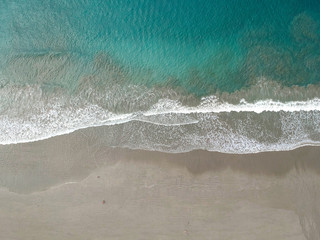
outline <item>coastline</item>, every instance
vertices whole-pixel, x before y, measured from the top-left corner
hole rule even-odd
[[[227,1],[223,0],[174,1],[114,0],[57,0],[53,1],[31,0],[0,0],[0,240],[289,240],[320,240],[320,0],[294,1],[262,0]]]
[[[206,172],[230,169],[248,174],[278,175],[282,176],[293,170],[306,169],[314,172],[320,175],[320,161],[318,160],[320,153],[320,147],[316,146],[302,146],[290,151],[272,151],[256,153],[238,154],[214,152],[203,150],[194,150],[189,152],[177,153],[173,153],[114,147],[107,146],[103,139],[106,134],[104,127],[95,127],[76,131],[71,133],[33,142],[22,143],[6,145],[0,145],[0,156],[2,163],[0,170],[0,186],[19,193],[30,193],[34,191],[41,191],[68,181],[81,181],[93,171],[102,167],[112,165],[121,160],[124,161],[145,162],[156,165],[166,164],[171,167],[186,168],[191,174],[200,175]],[[13,186],[10,178],[10,174],[17,171],[27,178],[15,178]],[[35,185],[42,177],[51,179],[48,181],[41,181],[39,186]],[[28,182],[28,176],[33,177],[32,181]]]
[[[96,128],[85,132],[81,131],[36,142],[2,146],[0,148],[2,163],[0,167],[0,207],[1,217],[0,237],[4,239],[112,239],[149,239],[156,236],[160,239],[228,239],[267,239],[317,239],[320,235],[318,222],[320,218],[320,174],[319,147],[305,147],[285,152],[269,152],[253,154],[227,154],[200,150],[176,154],[119,148],[111,148],[104,145],[98,134],[101,129]]]

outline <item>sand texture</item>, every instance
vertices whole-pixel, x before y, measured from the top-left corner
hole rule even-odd
[[[287,152],[274,152],[245,155],[236,155],[197,151],[179,154],[173,154],[106,147],[98,136],[99,128],[93,128],[33,143],[0,146],[0,163],[0,239],[13,240],[38,239],[81,240],[92,239],[96,240],[115,239],[215,239],[219,240],[230,239],[264,239],[299,240],[320,239],[320,147],[305,147]]]

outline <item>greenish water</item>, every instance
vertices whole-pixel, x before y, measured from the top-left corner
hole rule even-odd
[[[125,1],[36,1],[9,1],[1,0],[1,17],[3,29],[1,33],[1,55],[3,69],[11,59],[25,54],[29,57],[55,53],[76,55],[88,64],[98,55],[104,54],[125,71],[131,73],[128,81],[149,86],[162,85],[173,87],[180,86],[188,92],[201,96],[212,93],[217,90],[226,91],[233,91],[252,84],[260,76],[280,82],[285,85],[305,85],[319,82],[320,70],[320,50],[319,19],[320,5],[319,1],[260,1],[248,0],[242,1],[202,0],[198,1],[184,0],[157,1],[153,0]],[[67,89],[70,82],[79,82],[79,77],[60,84]]]
[[[190,116],[190,112],[213,112],[246,111],[258,114],[255,118],[262,118],[261,111],[312,111],[314,124],[306,128],[315,132],[302,136],[296,143],[317,142],[319,133],[316,127],[319,106],[320,58],[320,1],[245,0],[241,1],[177,0],[90,0],[0,0],[0,102],[2,143],[10,143],[44,138],[86,127],[105,124],[115,121],[125,122],[134,120],[165,124],[195,124],[202,121],[203,116]],[[184,116],[149,117],[148,112],[184,112]],[[274,110],[270,101],[280,101],[284,104]],[[243,103],[254,104],[259,101],[266,101],[261,105],[250,106]],[[212,148],[190,144],[191,148]],[[232,134],[238,135],[240,124]],[[233,104],[234,106],[221,105],[217,106],[217,102],[221,104]],[[273,141],[279,143],[281,135]],[[199,138],[204,133],[196,132]],[[294,124],[301,124],[298,118]],[[282,126],[284,122],[278,122],[278,126]],[[231,116],[235,119],[241,116]]]

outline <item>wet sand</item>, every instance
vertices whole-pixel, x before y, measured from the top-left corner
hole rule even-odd
[[[103,142],[102,128],[91,128],[37,142],[12,145],[0,146],[0,239],[134,239],[293,239],[320,239],[320,147],[305,147],[286,152],[274,152],[244,155],[237,155],[200,151],[178,154],[173,154],[106,147]]]

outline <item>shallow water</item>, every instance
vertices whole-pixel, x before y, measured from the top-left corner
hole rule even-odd
[[[319,15],[320,3],[316,1],[227,1],[153,1],[149,0],[129,1],[62,1],[11,1],[1,0],[0,16],[2,24],[0,35],[0,143],[5,144],[33,141],[71,132],[77,129],[100,125],[111,125],[109,135],[119,132],[118,138],[129,132],[133,139],[122,142],[113,141],[110,145],[173,152],[189,151],[193,149],[205,149],[213,151],[241,153],[292,149],[302,145],[318,145],[320,140],[319,133],[319,108],[320,46]]]
[[[0,239],[118,239],[284,239],[315,240],[320,238],[320,179],[319,147],[297,147],[320,144],[320,2],[315,0],[240,0],[0,0]]]

